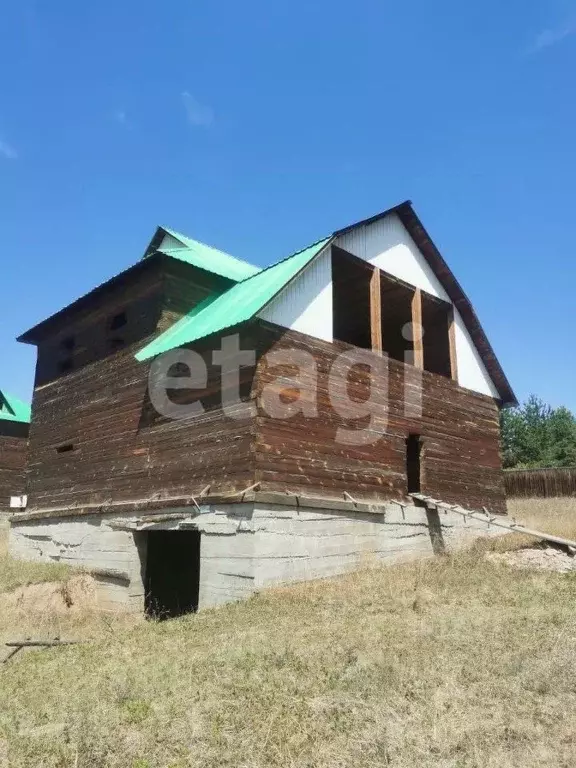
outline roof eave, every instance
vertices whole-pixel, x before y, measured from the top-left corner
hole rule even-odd
[[[123,280],[148,268],[153,261],[152,257],[148,259],[139,261],[80,297],[53,314],[19,336],[15,339],[21,343],[32,344],[36,344],[43,333],[50,325],[64,317],[69,312],[79,308],[89,300],[107,291]],[[162,259],[170,258],[159,252],[155,252],[152,256],[159,255]]]

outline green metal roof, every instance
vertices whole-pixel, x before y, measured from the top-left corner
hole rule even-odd
[[[331,236],[279,262],[236,284],[223,293],[209,298],[140,351],[136,356],[136,360],[143,361],[234,326],[252,318],[261,310],[308,264],[332,241]]]
[[[26,423],[30,423],[31,417],[31,407],[22,401],[0,390],[0,421],[8,421]]]
[[[145,259],[157,251],[171,257],[238,282],[250,277],[260,272],[260,268],[243,261],[215,248],[189,238],[179,233],[164,227],[160,227],[153,241],[157,240],[164,233],[181,243],[181,247],[171,245],[167,248],[157,247],[146,252]]]

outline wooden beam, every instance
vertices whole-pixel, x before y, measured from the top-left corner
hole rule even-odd
[[[457,504],[453,505],[432,498],[420,493],[410,493],[411,497],[424,502],[427,508],[432,509],[438,509],[456,513],[464,517],[476,520],[517,533],[540,539],[565,546],[571,551],[576,551],[576,541],[560,537],[540,531],[527,528],[522,525],[515,522],[508,522],[507,516],[499,515],[491,515],[487,512],[466,509]]]
[[[372,351],[377,354],[382,354],[382,331],[381,308],[381,292],[380,271],[376,266],[373,270],[370,281],[370,311],[371,339]]]
[[[423,329],[422,318],[422,298],[421,291],[418,287],[414,293],[412,301],[413,350],[414,356],[413,364],[418,368],[423,369],[424,365]]]
[[[57,639],[52,640],[36,640],[10,641],[5,643],[6,646],[15,648],[34,647],[46,648],[53,647],[81,644],[81,641],[65,641]]]
[[[449,346],[451,377],[454,381],[458,381],[458,375],[457,356],[456,347],[455,324],[455,311],[453,305],[449,314],[448,321]]]

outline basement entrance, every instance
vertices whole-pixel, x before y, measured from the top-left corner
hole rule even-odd
[[[145,584],[145,609],[147,616],[158,619],[172,618],[197,611],[199,599],[200,563],[200,551],[201,535],[198,530],[187,531],[150,531],[146,533],[147,541]]]

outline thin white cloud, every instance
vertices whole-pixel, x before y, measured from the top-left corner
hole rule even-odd
[[[121,125],[127,125],[128,121],[128,119],[127,115],[125,111],[121,109],[119,109],[114,112],[114,120]]]
[[[201,104],[188,92],[184,91],[181,95],[182,101],[184,106],[188,121],[192,126],[208,127],[212,125],[214,121],[214,113],[212,108]]]
[[[540,32],[529,49],[529,53],[537,53],[545,49],[556,45],[572,35],[576,34],[576,15],[574,17],[555,27],[550,27]]]
[[[15,148],[0,138],[0,155],[6,159],[11,160],[16,160],[18,157],[18,153]]]

